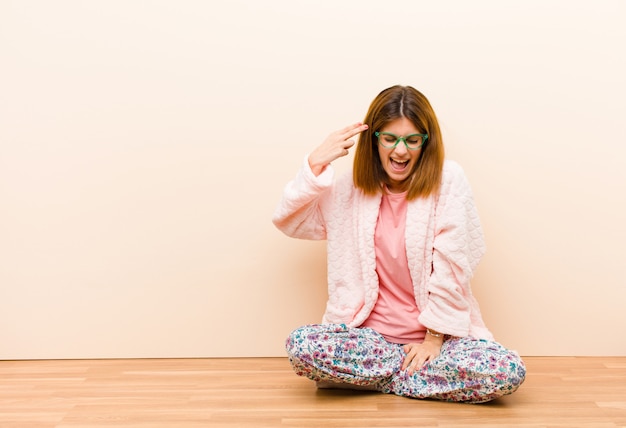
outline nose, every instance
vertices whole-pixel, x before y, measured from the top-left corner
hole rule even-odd
[[[401,139],[396,145],[394,149],[394,152],[400,155],[404,154],[407,152],[407,148],[406,143],[405,141]]]

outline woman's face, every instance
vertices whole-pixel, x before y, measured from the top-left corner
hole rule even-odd
[[[386,148],[382,144],[378,143],[378,150],[383,169],[387,174],[389,178],[388,190],[394,193],[400,193],[407,190],[409,182],[408,180],[419,158],[422,149],[413,150],[409,150],[406,146],[403,141],[399,141],[394,148]],[[406,137],[412,134],[417,134],[421,132],[414,126],[412,122],[405,117],[402,117],[387,123],[379,132],[387,132],[399,137]]]

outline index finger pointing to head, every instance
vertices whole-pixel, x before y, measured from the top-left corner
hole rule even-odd
[[[349,126],[343,129],[343,136],[347,139],[357,135],[364,131],[368,129],[368,125],[360,122],[357,123]]]

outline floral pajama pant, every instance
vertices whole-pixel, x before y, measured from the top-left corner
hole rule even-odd
[[[517,353],[507,349],[495,342],[470,338],[449,338],[443,343],[440,355],[412,375],[401,368],[405,355],[402,345],[387,342],[382,335],[369,328],[350,328],[342,324],[315,324],[304,326],[293,331],[285,343],[290,362],[295,372],[317,382],[339,384],[345,387],[365,388],[412,398],[426,398],[451,401],[481,403],[512,393],[517,390],[524,380],[526,370],[523,362]]]

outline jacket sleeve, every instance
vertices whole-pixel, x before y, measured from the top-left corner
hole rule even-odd
[[[321,200],[329,193],[333,182],[334,172],[330,164],[319,176],[315,176],[311,170],[306,156],[303,165],[295,178],[286,185],[281,199],[273,215],[272,221],[276,227],[288,236],[302,239],[321,240],[326,239],[326,230],[325,223],[321,208]]]
[[[474,301],[470,287],[470,281],[477,266],[485,251],[483,234],[470,186],[460,166],[453,164],[444,179],[436,210],[436,217],[432,269],[428,285],[428,296],[427,303],[419,318],[422,324],[434,330],[455,336],[462,337],[469,335],[471,327],[471,317]]]

